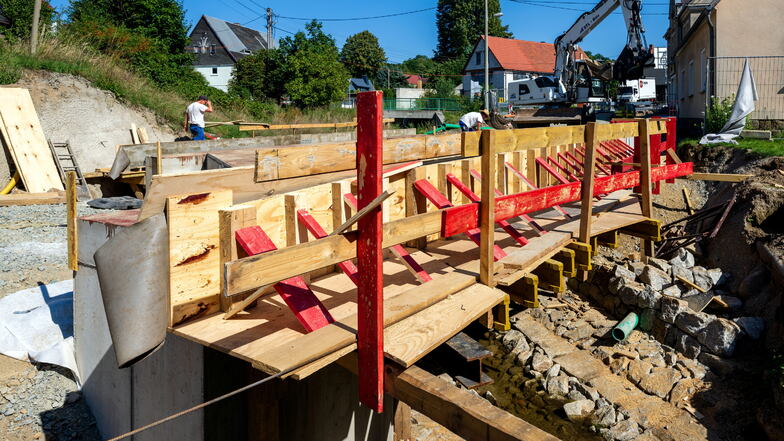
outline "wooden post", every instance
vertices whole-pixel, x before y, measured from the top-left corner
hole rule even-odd
[[[427,200],[415,189],[414,184],[417,180],[425,178],[424,167],[418,167],[408,171],[405,176],[406,200],[406,217],[410,217],[419,214],[423,214],[427,212]],[[410,241],[406,244],[410,247],[422,249],[426,247],[428,237],[424,236]]]
[[[41,4],[41,0],[34,0],[33,11],[31,32],[30,49],[31,54],[35,54],[37,50],[39,31],[39,23]]]
[[[651,154],[649,128],[649,120],[645,119],[639,119],[640,162],[641,166],[640,171],[641,215],[649,218],[653,216],[651,174]],[[653,241],[641,238],[641,251],[644,261],[649,257],[653,257]]]
[[[224,296],[226,289],[225,273],[223,270],[225,263],[247,256],[244,252],[238,252],[237,242],[235,238],[235,232],[240,229],[257,225],[257,211],[255,206],[249,205],[237,205],[218,212],[218,217],[220,260],[221,293],[220,298],[221,311],[228,312],[233,304],[243,300],[243,296],[230,298]]]
[[[394,429],[394,441],[412,441],[411,409],[410,406],[402,401],[396,400],[393,425]]]
[[[78,271],[78,241],[76,224],[77,210],[76,172],[70,171],[66,173],[66,193],[67,215],[67,236],[68,258],[68,267],[73,271]]]
[[[161,142],[157,140],[156,147],[156,173],[157,175],[161,175],[163,174],[162,163],[162,151]],[[149,188],[146,189],[149,191]]]
[[[482,133],[481,142],[482,146],[481,159],[481,167],[482,171],[480,213],[480,282],[488,286],[494,286],[494,230],[495,218],[494,214],[495,200],[496,168],[497,164],[495,156],[495,130],[490,130]]]
[[[592,208],[593,202],[594,177],[596,146],[598,144],[597,139],[596,122],[590,122],[586,124],[585,136],[586,140],[585,147],[585,155],[583,167],[584,172],[581,189],[581,209],[580,220],[579,241],[582,243],[590,243],[593,212]],[[581,270],[578,274],[578,279],[583,281],[587,280],[587,272]]]
[[[382,217],[382,209],[379,207],[358,221],[357,262],[359,282],[357,290],[358,318],[358,339],[359,398],[361,403],[379,413],[383,411],[384,385],[383,326]],[[383,190],[382,180],[383,146],[382,134],[383,126],[383,93],[379,91],[358,93],[357,100],[357,142],[358,210],[362,209],[380,195]]]

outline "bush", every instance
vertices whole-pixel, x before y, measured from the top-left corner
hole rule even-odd
[[[722,129],[729,119],[730,117],[735,99],[734,95],[723,99],[719,99],[716,97],[712,97],[710,106],[707,111],[705,133],[717,133]]]
[[[12,21],[10,28],[3,30],[3,34],[8,38],[12,40],[23,39],[29,39],[32,25],[33,8],[34,2],[30,0],[0,0],[0,10],[3,14]],[[51,26],[55,13],[54,8],[46,1],[42,1],[39,18],[39,28],[43,30]]]

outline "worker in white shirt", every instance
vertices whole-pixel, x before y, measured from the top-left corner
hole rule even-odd
[[[459,124],[463,132],[469,132],[473,131],[480,130],[483,124],[486,124],[485,120],[489,119],[489,112],[486,110],[482,110],[479,112],[470,112],[463,115],[459,120]]]
[[[213,112],[213,108],[211,102],[207,97],[202,95],[196,101],[192,103],[186,108],[185,115],[184,129],[188,131],[189,129],[193,140],[205,140],[204,127],[205,127],[204,114],[207,112]]]

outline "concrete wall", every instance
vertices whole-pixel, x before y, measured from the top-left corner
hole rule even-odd
[[[228,92],[228,84],[233,72],[234,66],[218,65],[213,66],[195,66],[194,69],[205,77],[210,86],[217,88],[225,92]]]
[[[118,369],[109,331],[93,258],[94,253],[118,228],[95,222],[79,221],[79,269],[74,281],[74,333],[76,358],[85,398],[95,417],[98,429],[104,438],[113,437],[196,404],[202,400],[203,350],[202,346],[171,335],[157,352],[129,369]],[[172,424],[165,424],[137,435],[132,439],[153,441],[164,439],[198,441],[203,439],[203,412],[197,411]]]

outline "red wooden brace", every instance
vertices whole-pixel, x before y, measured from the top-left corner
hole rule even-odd
[[[279,282],[274,285],[275,289],[308,333],[335,321],[329,312],[310,289],[300,275]],[[246,253],[250,256],[272,251],[277,249],[273,242],[259,226],[253,226],[240,229],[235,232],[236,241]]]
[[[298,219],[316,239],[320,239],[328,235],[318,222],[311,216],[307,210],[301,209],[297,211]],[[348,260],[337,264],[340,268],[352,281],[356,285],[358,282],[358,275],[357,277],[358,270],[354,263],[350,260]]]

